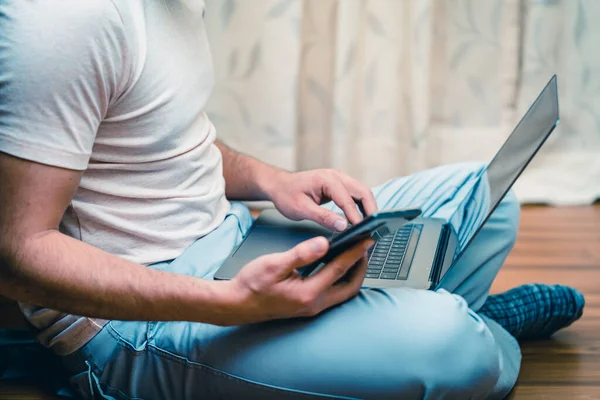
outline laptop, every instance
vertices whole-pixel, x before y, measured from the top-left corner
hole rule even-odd
[[[471,217],[479,220],[461,221],[465,213],[456,212],[447,219],[421,217],[413,220],[379,238],[368,254],[368,268],[363,287],[409,287],[423,289],[434,289],[467,249],[508,191],[558,124],[559,118],[557,79],[554,75],[531,106],[493,159],[481,173],[468,181],[460,189],[467,191],[464,202],[474,197],[467,192],[477,191],[481,203],[474,205],[481,208],[480,213],[468,213]],[[334,233],[312,221],[291,221],[275,210],[266,210],[261,213],[242,242],[229,256],[215,274],[215,279],[232,279],[245,264],[261,255],[288,250],[300,242],[316,236],[331,237]],[[454,229],[459,223],[471,225],[470,234],[459,235]],[[462,210],[461,204],[457,209]]]

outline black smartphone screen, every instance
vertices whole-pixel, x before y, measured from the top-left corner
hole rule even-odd
[[[390,233],[398,229],[403,225],[421,214],[421,209],[407,209],[384,211],[378,212],[364,219],[359,223],[350,227],[345,231],[332,237],[329,242],[329,249],[326,255],[316,262],[305,267],[300,270],[302,276],[307,276],[314,272],[320,265],[328,263],[345,251],[351,248],[360,242],[370,237],[378,240],[381,235],[374,235],[383,230]],[[389,229],[388,225],[393,225],[393,229]]]

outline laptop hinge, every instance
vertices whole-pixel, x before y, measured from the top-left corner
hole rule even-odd
[[[429,280],[431,283],[431,290],[439,283],[440,276],[444,261],[446,250],[448,244],[450,229],[448,224],[443,224],[441,232],[440,237],[433,262],[433,266],[431,270]]]

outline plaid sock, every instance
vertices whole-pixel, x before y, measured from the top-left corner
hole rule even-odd
[[[519,340],[541,338],[548,338],[557,331],[568,326],[581,317],[585,303],[584,296],[578,291],[570,287],[559,285],[527,284],[496,295],[489,296],[486,302],[478,312],[494,320]]]

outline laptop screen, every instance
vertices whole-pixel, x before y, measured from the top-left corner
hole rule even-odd
[[[481,192],[476,198],[481,199],[481,203],[476,206],[484,209],[488,212],[472,213],[480,216],[471,216],[480,220],[462,221],[478,229],[465,229],[473,234],[458,238],[462,254],[520,175],[557,125],[559,118],[557,79],[554,75],[523,117],[512,133],[493,159],[479,177],[474,180],[471,190]]]

